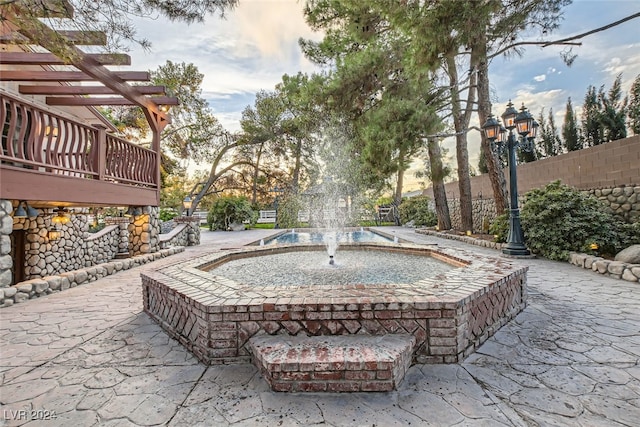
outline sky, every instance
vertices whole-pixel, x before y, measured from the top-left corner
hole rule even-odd
[[[133,46],[131,70],[154,70],[168,60],[195,64],[204,75],[203,93],[218,119],[227,130],[236,131],[240,129],[239,119],[244,108],[253,103],[257,90],[272,90],[284,74],[311,73],[318,70],[301,52],[297,42],[300,37],[319,40],[322,35],[314,32],[306,25],[303,15],[304,0],[241,0],[236,8],[226,12],[224,20],[217,16],[208,17],[205,23],[188,25],[161,20],[136,20],[137,33],[153,42],[151,50],[146,52]],[[510,98],[518,108],[523,102],[537,118],[542,108],[553,110],[557,126],[561,127],[567,100],[570,96],[578,114],[588,86],[609,88],[618,74],[622,72],[623,88],[627,92],[640,70],[640,17],[619,26],[584,38],[582,46],[572,48],[578,56],[570,68],[559,57],[564,47],[527,47],[521,57],[497,58],[490,64],[490,79],[494,114],[501,115]],[[565,11],[561,26],[548,37],[556,39],[578,34],[610,23],[634,13],[640,12],[640,0],[575,0]],[[477,167],[480,135],[473,132],[469,136],[470,164]],[[418,161],[407,174],[409,184],[404,191],[419,189],[421,184],[411,177],[415,169],[421,167]],[[446,139],[442,146],[455,154],[455,141]]]

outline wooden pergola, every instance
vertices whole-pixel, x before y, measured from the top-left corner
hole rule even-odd
[[[39,20],[22,13],[18,2],[2,6],[2,12],[11,19],[1,21],[0,43],[4,48],[0,55],[0,82],[15,82],[20,95],[43,97],[47,106],[58,107],[135,106],[141,108],[152,132],[151,149],[155,154],[155,173],[154,203],[150,203],[149,194],[136,196],[136,188],[107,190],[102,188],[106,198],[99,202],[85,198],[92,190],[85,188],[77,188],[78,195],[56,200],[46,197],[47,191],[28,191],[29,183],[33,183],[37,176],[28,177],[29,170],[2,166],[2,198],[39,201],[41,206],[58,204],[97,205],[122,205],[137,199],[140,204],[159,204],[160,162],[160,133],[169,122],[168,107],[179,103],[177,98],[166,96],[164,86],[132,85],[128,82],[150,82],[149,72],[127,71],[110,71],[107,66],[131,65],[131,58],[125,54],[94,54],[82,52],[78,45],[105,45],[106,36],[98,32],[68,31],[56,31]],[[65,2],[55,1],[54,5],[64,5],[55,15],[48,11],[48,17],[73,18],[73,9]],[[94,162],[98,165],[106,163],[96,152]],[[5,120],[9,120],[11,113],[4,113]],[[101,178],[100,170],[92,179]],[[67,186],[82,185],[65,182]],[[37,52],[43,48],[49,52]],[[19,50],[13,46],[22,46]],[[40,148],[46,150],[46,144]]]

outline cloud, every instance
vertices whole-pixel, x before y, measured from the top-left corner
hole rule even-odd
[[[537,82],[542,82],[546,80],[546,76],[545,74],[541,74],[541,75],[534,76],[533,79],[534,80]]]

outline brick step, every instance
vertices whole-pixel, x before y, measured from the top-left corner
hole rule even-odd
[[[412,334],[391,334],[382,336],[358,335],[316,336],[258,335],[250,339],[249,346],[255,362],[274,391],[301,392],[347,392],[370,391],[392,391],[399,385],[411,363],[412,353],[416,340]]]

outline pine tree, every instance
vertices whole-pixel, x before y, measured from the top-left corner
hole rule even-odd
[[[579,138],[578,128],[574,111],[572,105],[571,98],[569,97],[566,105],[566,109],[562,131],[562,135],[564,142],[564,147],[567,152],[579,150],[583,148],[582,143]]]
[[[552,108],[550,108],[548,116],[549,130],[548,150],[547,153],[548,156],[556,156],[562,153],[562,142],[559,136],[557,126],[556,126]]]
[[[628,123],[629,128],[631,132],[635,135],[640,135],[640,73],[635,79],[631,87],[629,97],[629,102],[627,107]]]
[[[601,110],[598,98],[598,94],[594,86],[590,85],[587,90],[583,106],[582,117],[582,127],[585,147],[589,147],[598,145],[604,142],[604,130],[600,118],[601,114],[600,113]]]
[[[620,73],[616,78],[610,90],[606,94],[603,87],[601,87],[598,96],[598,102],[600,109],[600,120],[603,130],[603,134],[604,142],[608,142],[618,140],[626,137],[626,116],[627,98],[622,98],[621,80],[622,76]]]

